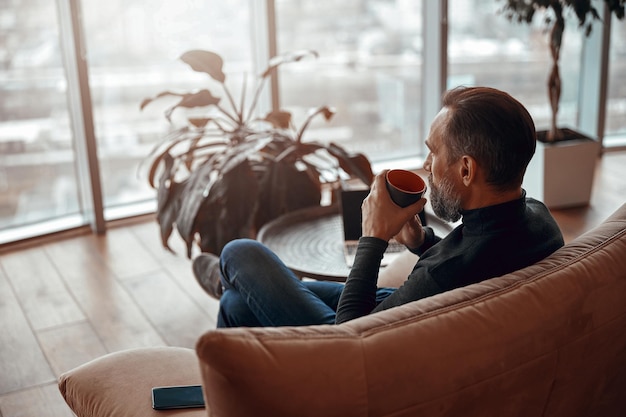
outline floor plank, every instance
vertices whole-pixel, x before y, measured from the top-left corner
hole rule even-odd
[[[177,253],[172,253],[163,248],[159,236],[158,225],[154,222],[150,221],[135,225],[130,229],[137,237],[139,242],[158,260],[160,267],[168,273],[196,304],[211,317],[216,317],[219,306],[218,300],[208,297],[198,284],[193,276],[192,269],[192,261],[186,257],[186,251],[183,241],[174,236],[169,244]]]
[[[206,331],[216,326],[215,317],[212,317],[196,305],[190,297],[164,272],[142,276],[126,280],[124,284],[132,295],[136,304],[140,307],[168,345],[194,348],[197,340]]]
[[[29,321],[35,330],[66,324],[85,319],[84,315],[72,298],[55,268],[41,248],[32,248],[19,252],[2,256],[0,261],[13,287]]]
[[[94,238],[88,236],[61,241],[55,244],[46,246],[46,250],[56,267],[63,271],[62,278],[92,325],[95,331],[109,352],[130,348],[149,346],[161,346],[166,344],[130,296],[126,290],[118,281],[105,261],[110,260],[108,256],[102,257],[99,252],[94,252],[94,245],[85,243],[92,243]]]
[[[37,336],[42,349],[46,356],[55,375],[60,375],[65,372],[91,360],[99,357],[105,355],[107,351],[104,345],[88,321],[84,321],[68,325],[44,330],[38,332]]]
[[[38,386],[22,391],[0,396],[0,417],[70,417],[75,416],[66,404],[55,382],[42,386]]]
[[[112,228],[108,230],[106,235],[95,236],[90,242],[94,253],[98,253],[107,266],[116,277],[121,279],[158,271],[159,269],[157,258],[147,251],[143,245],[138,241],[136,236],[127,228]]]
[[[25,388],[53,381],[55,377],[38,343],[30,324],[25,316],[17,298],[14,293],[4,272],[0,269],[0,373],[0,395]]]

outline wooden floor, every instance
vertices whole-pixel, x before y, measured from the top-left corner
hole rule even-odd
[[[61,238],[0,253],[0,417],[33,416],[73,416],[61,398],[56,383],[58,376],[65,371],[106,353],[134,347],[171,345],[193,347],[200,334],[214,326],[218,303],[201,292],[192,275],[190,263],[183,255],[184,251],[176,239],[172,239],[181,256],[172,255],[161,248],[156,224],[150,218],[110,228],[104,236],[86,234]],[[598,166],[591,207],[553,211],[567,242],[598,224],[626,201],[626,152],[605,154]]]

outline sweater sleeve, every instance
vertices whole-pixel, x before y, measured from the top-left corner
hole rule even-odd
[[[339,301],[335,320],[337,324],[376,312],[440,293],[444,291],[431,276],[430,267],[422,267],[416,266],[403,285],[391,294],[380,304],[376,305],[377,282],[381,262],[388,243],[384,240],[372,237],[361,237],[358,245],[354,264],[351,269]],[[441,238],[435,235],[431,227],[425,227],[426,237],[424,244],[413,252],[420,256],[427,250],[439,242]]]
[[[376,312],[401,305],[437,294],[445,291],[433,276],[433,267],[432,262],[418,262],[403,285],[392,293],[379,304],[376,304],[377,280],[382,257],[387,246],[387,242],[376,238],[368,237],[362,237],[359,242],[355,262],[350,272],[339,301],[336,318],[337,324]]]
[[[376,306],[377,279],[381,261],[388,244],[385,240],[372,237],[361,237],[357,248],[355,260],[348,277],[340,298],[337,310],[336,323],[340,323],[369,314]]]

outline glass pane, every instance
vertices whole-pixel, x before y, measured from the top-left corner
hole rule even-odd
[[[27,0],[18,2],[0,2],[0,231],[7,233],[16,227],[78,214],[80,210],[73,151],[73,137],[69,117],[66,91],[67,85],[59,43],[59,30],[55,2],[48,0]]]
[[[605,141],[605,145],[611,145],[611,140],[621,136],[621,143],[623,144],[626,137],[626,23],[613,16],[611,31],[611,43],[609,53],[609,74],[607,98],[607,113],[605,130],[606,134]]]
[[[166,0],[83,0],[84,27],[86,32],[91,91],[105,207],[111,208],[154,199],[155,193],[147,184],[144,169],[142,175],[137,176],[139,164],[148,155],[154,144],[160,141],[171,127],[164,116],[164,111],[175,102],[164,100],[151,104],[141,111],[140,104],[144,98],[153,97],[165,90],[184,92],[206,88],[209,79],[205,74],[197,73],[178,59],[184,52],[194,49],[210,50],[222,56],[229,79],[238,80],[251,68],[251,38],[248,0],[235,0],[224,2],[185,0],[172,1]]]
[[[509,21],[500,11],[504,2],[489,0],[449,0],[449,36],[448,43],[449,67],[448,88],[460,85],[479,85],[497,88],[507,92],[519,100],[526,106],[533,117],[538,130],[549,129],[551,114],[547,86],[548,77],[552,67],[548,35],[544,26],[545,15],[538,12],[531,25]],[[567,126],[574,127],[576,119],[582,33],[578,30],[578,21],[568,18],[561,48],[560,66],[561,84],[561,97],[557,123],[561,127]]]
[[[279,53],[304,49],[316,50],[320,56],[315,60],[309,59],[282,67],[279,81],[281,107],[292,112],[296,124],[303,122],[309,109],[323,105],[335,107],[337,112],[331,121],[327,122],[321,118],[314,121],[306,137],[325,142],[333,141],[349,149],[366,153],[372,161],[397,157],[416,156],[420,151],[423,140],[420,136],[421,59],[422,43],[422,2],[411,0],[352,0],[348,1],[318,0],[277,0],[276,4],[277,26],[277,40]]]

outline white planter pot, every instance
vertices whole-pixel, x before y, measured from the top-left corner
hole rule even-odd
[[[536,152],[527,169],[523,185],[528,196],[542,201],[550,208],[564,208],[589,205],[596,163],[599,154],[600,146],[598,142],[592,139],[583,137],[577,139],[548,144],[538,141]]]

